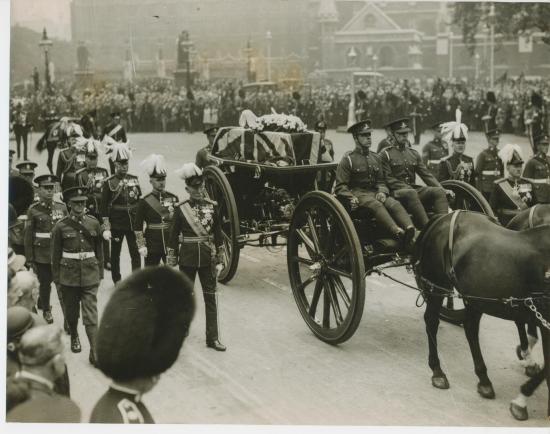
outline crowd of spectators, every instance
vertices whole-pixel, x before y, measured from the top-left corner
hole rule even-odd
[[[201,131],[204,124],[236,125],[242,110],[248,107],[258,116],[271,112],[271,107],[278,112],[297,114],[311,128],[318,119],[325,119],[330,129],[346,125],[352,90],[349,82],[340,81],[327,84],[306,84],[296,89],[288,88],[276,90],[245,91],[240,82],[222,81],[208,83],[197,81],[190,90],[176,88],[172,80],[165,79],[144,79],[132,83],[99,82],[91,88],[77,88],[74,83],[56,83],[52,92],[32,91],[12,95],[13,110],[20,103],[26,111],[29,121],[37,129],[42,129],[42,120],[50,111],[59,115],[79,116],[93,109],[97,109],[97,118],[100,125],[108,122],[111,111],[120,111],[125,128],[131,132],[152,132]],[[428,128],[436,122],[453,120],[455,109],[459,106],[463,113],[463,121],[474,131],[483,129],[482,118],[489,108],[486,101],[487,87],[459,80],[437,79],[376,79],[359,81],[355,86],[356,106],[365,112],[361,116],[371,118],[376,129],[393,118],[417,113],[417,125],[421,130]],[[525,132],[524,113],[530,106],[532,93],[537,92],[548,106],[550,99],[550,79],[529,81],[521,77],[517,79],[501,79],[494,88],[498,110],[497,123],[502,132],[520,134]]]

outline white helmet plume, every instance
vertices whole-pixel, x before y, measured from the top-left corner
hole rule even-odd
[[[159,154],[152,154],[142,161],[140,165],[145,171],[149,176],[158,175],[166,176],[167,170],[164,156]]]
[[[181,179],[185,180],[194,176],[201,176],[203,172],[202,171],[195,163],[185,163],[181,168],[176,170],[175,172]]]
[[[131,158],[132,153],[128,146],[128,142],[116,142],[108,147],[109,158],[114,162],[120,160],[127,160]]]
[[[462,135],[467,141],[468,135],[468,127],[461,122],[461,118],[462,114],[458,107],[455,112],[455,121],[448,122],[441,124],[441,134],[447,141],[451,139],[459,139]]]

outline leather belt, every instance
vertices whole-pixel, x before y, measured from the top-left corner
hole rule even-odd
[[[112,209],[117,210],[129,210],[134,208],[137,207],[137,204],[133,205],[112,205]]]
[[[37,232],[34,234],[36,238],[51,238],[51,233],[39,233]]]
[[[67,252],[63,251],[62,256],[64,258],[70,259],[83,260],[96,257],[95,252],[74,252],[76,253]]]
[[[437,160],[428,160],[428,164],[439,164],[441,161],[441,159]]]
[[[482,175],[488,175],[497,176],[501,173],[499,171],[495,170],[484,170],[480,173],[482,173]]]
[[[151,229],[158,230],[168,229],[170,226],[170,224],[168,223],[159,223],[157,224],[147,224],[147,229]]]
[[[184,237],[183,241],[184,245],[186,243],[192,243],[205,242],[212,241],[213,239],[213,237],[208,236],[204,236],[202,237]]]

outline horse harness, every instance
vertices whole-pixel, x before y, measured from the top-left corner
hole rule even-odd
[[[535,227],[534,224],[534,217],[536,209],[538,205],[539,204],[536,204],[530,209],[528,219],[528,228],[531,229]]]

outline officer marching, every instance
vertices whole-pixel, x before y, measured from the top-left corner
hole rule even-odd
[[[141,196],[141,190],[138,178],[128,173],[129,160],[131,153],[126,143],[114,143],[109,158],[114,162],[115,174],[106,179],[103,185],[100,207],[100,212],[103,222],[103,239],[111,241],[111,269],[112,279],[115,284],[121,279],[120,268],[120,257],[122,242],[126,238],[131,259],[132,270],[140,269],[141,265],[141,259],[136,242],[135,228],[135,217],[137,209],[137,204]]]
[[[421,230],[429,221],[425,206],[430,207],[435,214],[446,214],[448,210],[448,204],[445,190],[424,164],[418,152],[409,146],[408,135],[411,131],[408,125],[408,118],[400,118],[388,124],[395,145],[386,148],[380,152],[386,176],[386,183],[393,197],[397,199],[412,216],[415,226]],[[425,182],[426,186],[416,185],[416,174]]]
[[[74,186],[74,173],[77,171],[76,158],[77,153],[76,148],[77,139],[81,137],[83,132],[79,124],[70,124],[66,131],[68,147],[60,151],[59,154],[56,169],[56,175],[60,180],[62,189]]]
[[[178,197],[165,189],[167,172],[165,161],[163,155],[153,154],[146,159],[141,164],[149,176],[153,190],[138,201],[135,224],[137,245],[140,253],[144,258],[145,266],[159,265],[160,261],[166,264],[166,253],[170,224],[173,218],[175,210],[179,201]],[[145,223],[145,231],[143,229]]]
[[[550,203],[550,157],[548,154],[550,142],[547,134],[541,134],[533,139],[536,154],[526,163],[523,175],[524,178],[528,178],[534,185],[534,193],[538,203]]]
[[[449,179],[462,181],[475,186],[475,180],[474,163],[472,158],[464,153],[466,146],[466,138],[463,131],[459,130],[460,131],[453,131],[451,138],[451,145],[453,149],[453,154],[443,159],[440,164],[440,176],[439,181],[449,180]]]
[[[217,351],[225,351],[226,347],[220,343],[218,326],[216,282],[216,273],[222,263],[222,236],[220,224],[217,217],[217,204],[204,196],[204,181],[201,169],[192,163],[188,163],[176,172],[186,182],[186,189],[190,197],[177,208],[171,225],[168,246],[167,263],[171,266],[177,265],[179,260],[179,268],[193,283],[197,273],[200,279],[205,303],[206,319],[206,346]],[[178,252],[180,233],[183,239],[181,247]]]
[[[336,173],[335,193],[349,202],[351,209],[355,210],[359,207],[368,209],[373,215],[378,223],[399,241],[403,241],[407,244],[411,242],[415,233],[413,222],[401,204],[389,195],[389,190],[385,183],[385,178],[380,156],[369,151],[371,144],[371,132],[370,119],[356,123],[348,128],[348,132],[352,134],[355,142],[355,149],[345,154],[338,166]]]
[[[504,175],[504,167],[502,161],[498,155],[498,147],[500,136],[498,129],[492,129],[486,132],[486,135],[488,143],[488,148],[480,152],[476,160],[475,167],[477,189],[482,192],[485,198],[489,200],[494,189],[496,180],[502,178]]]
[[[499,151],[499,156],[506,165],[507,177],[495,181],[495,188],[490,200],[490,204],[502,225],[507,225],[510,220],[520,212],[536,204],[533,185],[530,181],[521,177],[523,162],[519,145],[508,144]]]
[[[447,157],[449,154],[449,147],[446,141],[442,139],[440,128],[442,123],[438,122],[431,127],[434,132],[434,136],[432,140],[425,144],[422,150],[422,158],[423,162],[431,173],[440,181],[440,164],[443,158]]]
[[[127,138],[126,131],[120,122],[121,118],[121,114],[117,111],[113,111],[111,114],[111,121],[104,127],[103,131],[103,135],[101,139],[103,143],[111,143],[115,142],[120,143],[127,143]],[[111,174],[115,174],[115,168],[113,160],[109,159],[110,170]]]
[[[53,278],[62,295],[65,317],[69,330],[71,342],[71,351],[77,353],[81,351],[81,346],[78,333],[78,318],[81,309],[83,321],[90,346],[89,360],[92,365],[96,364],[95,343],[98,322],[97,303],[97,293],[100,282],[103,278],[103,250],[100,223],[95,217],[85,214],[85,209],[88,199],[87,190],[82,187],[73,187],[63,191],[63,198],[70,210],[70,214],[56,223],[52,231],[52,241],[51,254]]]
[[[97,142],[90,140],[84,148],[85,152],[85,167],[76,171],[76,185],[80,187],[86,187],[88,192],[88,201],[87,205],[88,213],[101,221],[100,208],[103,185],[106,180],[109,176],[108,171],[104,168],[97,166],[98,162],[98,151]],[[110,257],[110,245],[108,240],[103,240],[104,269],[111,270]]]
[[[38,177],[34,180],[38,186],[39,201],[32,204],[28,210],[24,237],[25,255],[28,263],[32,265],[40,284],[39,288],[38,309],[42,310],[44,319],[51,324],[53,320],[50,303],[51,285],[53,280],[52,271],[51,244],[51,232],[56,223],[68,215],[66,204],[53,201],[54,190],[59,181],[56,176],[47,174]],[[63,309],[62,293],[58,292],[60,303]]]
[[[208,160],[208,156],[210,155],[218,129],[218,126],[210,126],[203,131],[206,136],[207,136],[208,142],[207,146],[199,150],[196,155],[196,160],[195,164],[201,169],[213,163]]]

